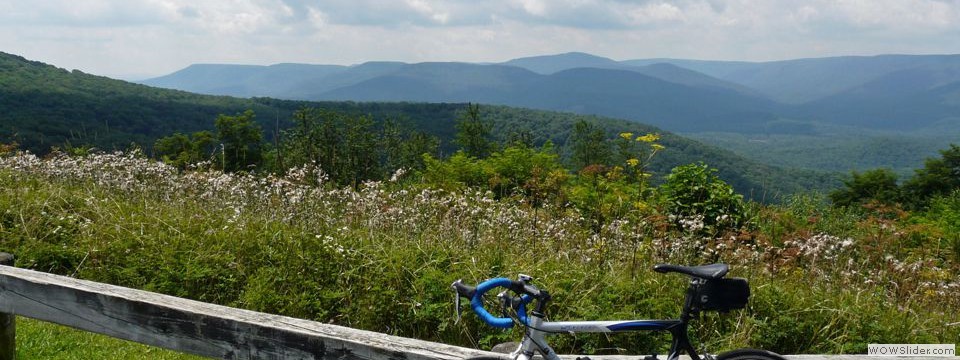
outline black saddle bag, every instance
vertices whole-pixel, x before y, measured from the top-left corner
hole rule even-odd
[[[700,309],[704,311],[712,311],[727,312],[731,310],[742,309],[746,307],[750,293],[749,285],[747,280],[743,278],[722,278],[720,279],[710,280],[700,286],[697,298],[700,304]]]

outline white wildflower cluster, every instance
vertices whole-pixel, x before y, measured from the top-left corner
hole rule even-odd
[[[169,182],[176,177],[177,169],[160,162],[146,159],[138,149],[128,152],[99,153],[83,157],[71,156],[61,153],[56,153],[45,159],[41,159],[32,154],[22,152],[15,155],[0,158],[0,167],[41,176],[51,179],[69,179],[90,182],[96,186],[107,187],[127,192],[140,192],[156,185]]]
[[[693,233],[698,232],[704,229],[705,225],[704,219],[704,215],[700,214],[689,216],[683,216],[671,214],[668,217],[669,221],[674,222],[680,225],[682,229],[686,232]]]
[[[957,294],[960,294],[960,278],[949,281],[925,281],[920,283],[919,286],[922,292],[931,292],[939,297],[947,298],[951,298],[955,301],[958,301]]]
[[[471,244],[481,241],[502,243],[506,246],[521,245],[559,249],[564,244],[582,242],[588,235],[579,224],[575,210],[569,216],[543,215],[555,211],[547,208],[536,211],[517,203],[506,201],[496,201],[492,193],[471,190],[456,192],[428,189],[418,191],[400,190],[385,190],[389,182],[368,181],[355,189],[351,187],[337,188],[329,184],[328,177],[318,166],[309,165],[292,169],[282,176],[226,173],[214,170],[196,170],[180,171],[163,163],[147,159],[140,152],[100,153],[79,157],[56,154],[44,159],[25,153],[0,158],[0,168],[33,176],[84,186],[91,185],[110,193],[123,193],[139,197],[154,198],[174,207],[180,204],[193,210],[199,203],[203,210],[195,216],[223,218],[226,223],[215,231],[229,231],[243,229],[251,218],[257,221],[276,221],[336,236],[345,236],[342,231],[329,231],[333,229],[364,229],[370,232],[394,232],[406,235],[428,233],[430,239],[441,239],[453,243]],[[538,239],[537,243],[517,243],[522,239]],[[404,175],[404,169],[393,174],[398,179]],[[90,198],[95,203],[101,200]]]
[[[389,180],[390,182],[395,183],[399,181],[407,172],[407,170],[402,168],[399,168],[392,174],[390,179]]]
[[[701,256],[705,253],[706,245],[710,239],[688,234],[680,237],[658,237],[653,239],[651,243],[654,249],[654,258],[659,262],[690,263],[696,263]]]
[[[829,234],[819,233],[810,237],[786,241],[783,248],[795,248],[797,252],[796,256],[812,261],[823,260],[835,260],[845,251],[851,248],[854,243],[852,238],[840,239],[839,237]]]
[[[616,219],[607,224],[603,233],[610,237],[609,241],[611,245],[620,248],[631,248],[642,242],[646,238],[646,234],[650,232],[651,225],[645,221],[632,221],[629,219]]]

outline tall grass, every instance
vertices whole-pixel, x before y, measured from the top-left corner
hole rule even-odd
[[[177,360],[200,359],[200,357],[184,354],[113,338],[27,318],[18,318],[16,323],[17,337],[17,349],[16,358],[22,360],[45,360],[49,359],[68,360],[113,359],[140,359]]]
[[[494,200],[493,195],[472,190],[441,191],[401,176],[393,181],[365,183],[357,189],[331,186],[320,169],[305,166],[282,176],[256,176],[201,170],[182,172],[130,152],[73,157],[58,154],[44,160],[25,153],[0,157],[0,250],[17,254],[19,266],[216,303],[447,343],[484,348],[519,335],[492,330],[467,314],[463,323],[454,324],[449,284],[460,277],[471,283],[492,277],[527,273],[555,296],[551,319],[582,320],[676,317],[686,282],[681,276],[654,274],[649,267],[660,262],[694,264],[721,261],[733,264],[733,275],[749,277],[755,294],[747,311],[723,316],[708,314],[694,335],[715,350],[752,346],[785,353],[863,352],[867,343],[955,342],[960,336],[960,268],[948,249],[939,248],[938,228],[892,209],[835,210],[807,197],[778,206],[752,206],[749,224],[737,232],[713,233],[675,229],[667,224],[670,214],[614,220],[596,230],[574,208],[532,207],[521,199]],[[554,345],[565,352],[624,350],[633,354],[664,350],[663,336],[642,333],[607,336],[556,337]]]

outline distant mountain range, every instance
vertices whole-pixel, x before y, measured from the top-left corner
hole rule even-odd
[[[877,130],[912,131],[930,127],[960,129],[960,55],[891,55],[864,57],[841,57],[764,62],[740,62],[673,59],[649,59],[618,61],[581,52],[516,59],[499,64],[370,62],[352,66],[289,64],[266,66],[234,65],[193,65],[175,73],[141,82],[148,85],[208,94],[305,100],[396,101],[431,102],[471,102],[517,106],[616,117],[651,124],[671,131],[690,132],[720,131],[742,133],[810,133],[816,124],[854,126]]]
[[[121,149],[136,146],[148,151],[156,139],[176,132],[185,133],[212,128],[217,114],[233,114],[253,109],[267,139],[275,139],[276,131],[290,126],[293,112],[304,107],[317,107],[348,114],[369,115],[376,119],[398,119],[441,140],[441,149],[447,153],[453,150],[454,122],[464,109],[466,104],[322,102],[291,101],[267,98],[245,99],[223,96],[200,95],[182,91],[156,88],[65,69],[0,52],[0,143],[17,143],[23,149],[46,154],[52,146],[61,148],[92,146],[104,150]],[[614,119],[555,112],[495,106],[482,106],[482,116],[494,122],[494,135],[503,141],[517,130],[530,131],[538,144],[550,140],[562,153],[575,122],[583,120],[599,126],[611,139],[624,130],[639,133],[656,132],[662,134],[661,143],[667,147],[656,159],[651,170],[661,176],[674,166],[702,161],[719,170],[721,176],[739,191],[754,198],[771,200],[777,195],[818,189],[825,190],[837,185],[835,175],[822,172],[792,170],[767,165],[643,124]],[[225,73],[244,74],[232,87],[248,81],[268,81],[272,77],[308,69],[317,76],[357,85],[364,83],[389,85],[392,80],[396,89],[413,95],[440,91],[461,96],[475,90],[503,87],[503,82],[518,74],[543,81],[536,86],[549,89],[551,81],[564,81],[571,76],[589,76],[598,84],[614,81],[605,70],[565,71],[548,77],[520,68],[505,66],[489,67],[465,64],[430,64],[369,63],[356,67],[364,71],[347,73],[331,68],[296,65],[280,65],[269,67],[230,66],[194,66],[192,78],[202,84],[204,78],[223,78]],[[438,67],[472,81],[468,84],[423,81],[429,88],[403,88],[407,77],[422,78],[418,72],[434,72]],[[357,88],[345,86],[337,89],[345,97]],[[500,77],[488,77],[492,69],[502,72]]]

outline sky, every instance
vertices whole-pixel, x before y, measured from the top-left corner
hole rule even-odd
[[[141,79],[168,74],[194,63],[221,63],[266,65],[285,62],[350,65],[370,61],[435,61],[502,62],[513,58],[579,51],[620,60],[651,58],[764,61],[828,56],[894,54],[960,54],[960,0],[460,0],[0,0],[0,51],[66,68],[124,79]]]

